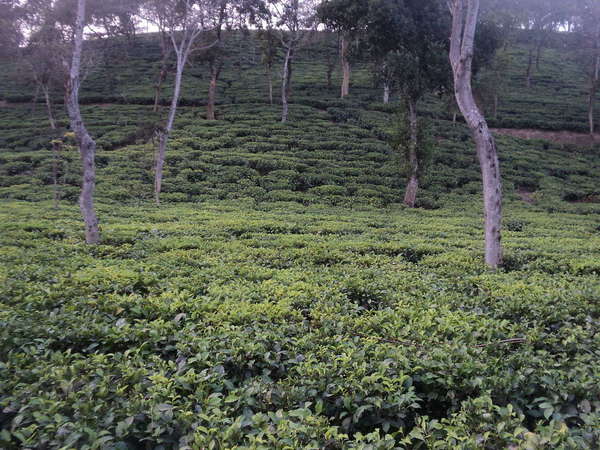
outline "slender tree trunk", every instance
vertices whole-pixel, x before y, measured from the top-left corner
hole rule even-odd
[[[269,102],[272,106],[274,102],[273,97],[273,87],[272,72],[272,68],[271,64],[267,64],[266,67],[266,71],[267,85]]]
[[[334,62],[332,57],[328,53],[326,67],[326,78],[327,88],[331,90],[332,84],[332,78],[334,67]]]
[[[588,108],[588,115],[589,129],[591,137],[594,138],[595,136],[595,122],[594,120],[595,104],[600,75],[600,54],[597,54],[595,58],[594,69],[592,75],[592,79],[590,85],[589,99]]]
[[[155,181],[154,185],[155,201],[157,205],[160,204],[160,195],[162,187],[162,180],[166,149],[169,137],[173,127],[180,94],[183,71],[185,63],[185,59],[182,55],[178,55],[177,67],[174,90],[170,108],[166,125],[160,134],[159,139],[159,147],[156,154],[155,169]]]
[[[539,73],[541,61],[544,47],[543,48],[543,43],[539,43],[536,50],[536,69]]]
[[[49,94],[49,90],[47,86],[44,86],[43,88],[47,110],[48,117],[50,124],[52,130],[56,130],[57,126],[56,127],[56,122],[53,113],[51,99]]]
[[[526,74],[526,84],[527,88],[531,88],[532,80],[533,60],[533,48],[530,48],[528,58],[528,62]]]
[[[383,102],[384,104],[388,104],[390,99],[390,87],[388,83],[386,82],[385,81],[383,88]]]
[[[39,97],[39,92],[41,88],[41,84],[39,82],[37,83],[36,84],[36,90],[32,101],[31,110],[30,114],[32,115],[35,113],[38,99]]]
[[[409,151],[409,180],[405,192],[404,203],[411,208],[415,207],[417,193],[419,185],[419,181],[418,176],[419,168],[417,151],[418,147],[418,123],[416,107],[416,102],[412,99],[407,100],[408,112],[408,118],[410,134]]]
[[[497,92],[494,93],[493,104],[493,118],[496,119],[497,119],[498,115],[499,97]]]
[[[72,131],[75,133],[79,146],[83,170],[82,190],[80,196],[80,208],[85,224],[85,238],[87,244],[97,244],[100,239],[99,227],[94,205],[95,180],[96,176],[95,160],[96,144],[89,134],[82,119],[79,103],[80,74],[83,43],[83,34],[86,4],[86,0],[78,0],[77,15],[73,48],[73,53],[68,84],[68,96],[67,107]]]
[[[208,95],[207,110],[207,120],[215,120],[215,104],[217,84],[218,77],[219,73],[218,62],[213,62],[211,65],[211,77],[209,85]]]
[[[341,58],[342,76],[341,95],[341,99],[349,95],[350,79],[350,63],[348,59],[348,49],[349,45],[348,38],[342,35],[341,40],[341,50],[340,54]]]
[[[282,115],[281,122],[283,123],[287,122],[288,115],[289,111],[288,101],[289,99],[291,79],[291,64],[293,53],[291,45],[287,50],[284,60],[284,64],[282,72],[282,86],[281,90],[282,104]]]
[[[60,142],[56,140],[52,142],[53,156],[53,163],[52,170],[53,176],[54,198],[54,209],[58,209],[59,205],[60,197],[58,174],[59,170],[60,152],[61,146]]]
[[[154,101],[153,112],[157,112],[159,108],[162,88],[162,86],[167,77],[168,69],[165,62],[160,71],[157,81],[155,85],[155,92]]]
[[[502,191],[499,162],[495,140],[489,129],[485,118],[477,106],[474,98],[471,84],[473,49],[479,9],[479,0],[452,0],[452,14],[453,18],[451,38],[450,59],[454,76],[454,88],[458,105],[472,133],[475,143],[482,174],[484,205],[485,231],[485,261],[488,266],[495,269],[502,264],[501,226],[502,218]]]
[[[453,125],[456,125],[457,121],[457,113],[455,112],[453,112],[453,120],[452,118]]]

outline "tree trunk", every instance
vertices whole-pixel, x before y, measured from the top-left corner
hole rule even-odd
[[[75,133],[79,148],[82,162],[83,172],[82,190],[80,196],[80,208],[85,224],[85,238],[87,244],[95,244],[99,242],[100,236],[98,222],[94,206],[94,198],[96,171],[95,160],[96,144],[89,134],[82,119],[79,103],[80,74],[86,1],[78,0],[77,15],[73,48],[73,53],[68,84],[68,96],[67,107],[72,131]]]
[[[218,62],[214,62],[216,63],[211,64],[211,77],[209,85],[208,95],[207,110],[207,120],[215,120],[215,103],[216,95],[217,81],[219,73]]]
[[[384,104],[388,104],[390,99],[390,87],[388,83],[386,82],[383,87],[383,102]]]
[[[52,107],[51,99],[49,94],[49,90],[47,86],[44,86],[43,88],[47,110],[48,117],[50,124],[52,130],[56,130],[57,126],[56,127],[56,122],[53,114]]]
[[[419,181],[418,176],[419,168],[417,151],[418,147],[418,123],[417,119],[416,102],[412,99],[407,100],[408,112],[408,118],[410,134],[409,150],[408,154],[409,162],[409,180],[405,191],[404,204],[412,208],[415,207],[417,193],[419,185]]]
[[[58,209],[59,205],[60,197],[58,177],[60,156],[60,149],[61,145],[60,142],[56,140],[52,142],[53,156],[53,163],[52,170],[53,176],[54,198],[54,208]]]
[[[528,64],[526,74],[526,84],[527,88],[531,88],[532,80],[533,60],[533,48],[530,48],[529,53],[528,60]]]
[[[211,78],[210,78],[208,95],[207,110],[207,120],[216,120],[215,109],[215,104],[217,92],[217,84],[220,74],[222,66],[222,61],[217,57],[211,61],[210,68],[210,72]]]
[[[272,106],[274,101],[273,98],[273,88],[272,71],[272,67],[269,63],[266,67],[266,71],[267,85],[269,102]]]
[[[38,99],[39,97],[39,92],[41,88],[41,84],[39,83],[40,82],[36,83],[36,89],[32,102],[30,114],[32,115],[35,113]]]
[[[155,169],[155,181],[154,185],[155,201],[157,205],[160,204],[160,195],[162,187],[162,180],[165,157],[166,149],[169,137],[173,127],[180,94],[183,71],[185,63],[184,56],[178,55],[177,67],[174,90],[166,126],[159,136],[159,147],[156,154]]]
[[[485,231],[485,262],[491,268],[498,268],[502,263],[501,224],[502,220],[502,192],[500,170],[495,140],[489,129],[485,118],[475,103],[471,84],[473,48],[479,9],[479,0],[453,0],[452,9],[453,22],[452,27],[450,57],[454,78],[454,88],[458,105],[472,133],[475,143],[482,174],[484,205]]]
[[[341,58],[342,76],[341,95],[341,99],[349,95],[350,77],[350,64],[348,58],[348,40],[346,36],[341,36],[341,50],[340,54]]]
[[[282,86],[281,90],[282,104],[282,115],[281,122],[283,123],[287,122],[288,115],[289,109],[288,103],[290,91],[291,75],[291,62],[293,54],[293,51],[291,47],[288,47],[284,60],[284,64],[282,72]]]
[[[160,104],[160,101],[162,86],[163,83],[166,79],[168,71],[166,64],[163,64],[156,83],[155,88],[154,104],[153,108],[153,112],[157,112]]]
[[[497,92],[494,93],[493,104],[493,118],[496,119],[497,119],[498,114],[499,96]]]
[[[588,115],[589,129],[591,137],[594,138],[595,136],[595,123],[594,118],[595,104],[600,75],[600,54],[596,54],[595,61],[594,69],[592,75],[592,79],[590,85],[589,99],[588,108]]]
[[[455,112],[453,112],[453,120],[452,118],[453,125],[456,125],[457,121],[457,113]]]
[[[542,42],[538,44],[536,51],[536,69],[539,73],[540,69],[540,66],[542,57],[543,49],[543,42]]]

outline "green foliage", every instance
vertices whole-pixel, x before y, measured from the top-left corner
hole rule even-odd
[[[410,170],[410,156],[411,136],[409,119],[405,108],[400,107],[392,120],[394,125],[389,141],[391,147],[400,153],[407,172]],[[435,148],[434,140],[432,134],[432,128],[427,122],[425,118],[417,121],[417,137],[416,152],[419,168],[419,177],[425,174],[433,159]]]
[[[201,119],[206,67],[190,66],[165,170],[163,206],[152,207],[153,128],[162,118],[151,114],[153,69],[159,48],[148,36],[138,36],[129,56],[112,67],[120,80],[116,88],[107,85],[103,68],[89,75],[82,92],[84,118],[99,145],[97,199],[104,241],[94,248],[83,245],[77,199],[81,179],[79,156],[67,137],[60,155],[60,209],[52,209],[52,140],[62,136],[67,123],[63,110],[57,112],[61,135],[48,131],[43,111],[12,104],[0,108],[0,422],[0,448],[433,448],[597,448],[600,412],[599,363],[600,247],[597,151],[505,137],[498,137],[506,198],[506,266],[498,272],[486,272],[481,264],[480,174],[466,127],[449,123],[436,98],[424,97],[419,113],[429,121],[435,147],[422,188],[421,211],[399,208],[404,181],[399,153],[388,142],[395,126],[396,104],[382,105],[364,62],[354,65],[352,96],[342,102],[326,85],[323,44],[298,52],[295,68],[295,85],[290,124],[277,124],[278,108],[267,105],[263,94],[264,70],[252,39],[224,40],[246,57],[238,67],[226,61],[220,86],[217,122]],[[585,121],[585,105],[577,99],[582,85],[557,51],[548,52],[547,79],[528,92],[518,89],[524,57],[521,47],[512,50],[506,92],[496,124],[576,128]],[[28,86],[2,79],[3,98],[28,100]]]
[[[153,207],[100,205],[105,239],[97,248],[84,246],[76,205],[53,210],[50,203],[4,202],[0,218],[0,403],[0,443],[1,447],[138,448],[141,441],[170,448],[252,447],[285,448],[506,448],[593,448],[598,441],[600,397],[598,340],[600,235],[593,233],[594,216],[537,213],[524,206],[510,205],[509,211],[527,225],[519,232],[506,232],[508,268],[494,273],[482,270],[478,206],[417,212],[400,208],[345,208],[236,200]]]

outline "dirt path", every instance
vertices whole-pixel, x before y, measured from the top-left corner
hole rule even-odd
[[[532,129],[511,129],[501,128],[499,129],[491,129],[495,134],[506,135],[526,139],[539,139],[561,144],[571,144],[581,146],[589,146],[594,142],[588,133],[578,133],[566,131],[548,131]],[[600,134],[595,134],[595,141],[600,143]]]

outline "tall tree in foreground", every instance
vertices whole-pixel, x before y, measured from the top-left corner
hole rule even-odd
[[[210,9],[205,3],[197,3],[191,0],[151,0],[145,6],[146,19],[155,24],[166,33],[170,40],[176,57],[176,69],[173,93],[166,123],[159,133],[159,141],[155,159],[155,173],[154,192],[156,204],[160,204],[160,197],[165,157],[168,140],[173,128],[180,96],[184,69],[195,46],[197,40],[205,29],[206,20],[205,13]],[[211,47],[207,45],[204,49]]]
[[[499,162],[495,140],[488,127],[486,120],[475,101],[471,84],[475,37],[480,3],[479,0],[449,0],[449,5],[452,17],[452,23],[449,55],[454,77],[454,87],[457,103],[472,133],[481,169],[483,185],[485,231],[485,262],[492,269],[498,268],[502,263],[503,254],[501,239],[502,207],[502,189]]]
[[[83,167],[83,175],[82,188],[80,196],[80,208],[85,224],[85,238],[87,244],[97,244],[100,239],[100,235],[97,216],[94,205],[94,197],[96,174],[95,160],[96,144],[86,129],[80,110],[79,99],[79,93],[81,82],[81,65],[83,45],[83,36],[86,14],[86,0],[77,0],[76,19],[73,34],[73,51],[67,84],[66,104],[72,130],[75,134],[79,148]]]

